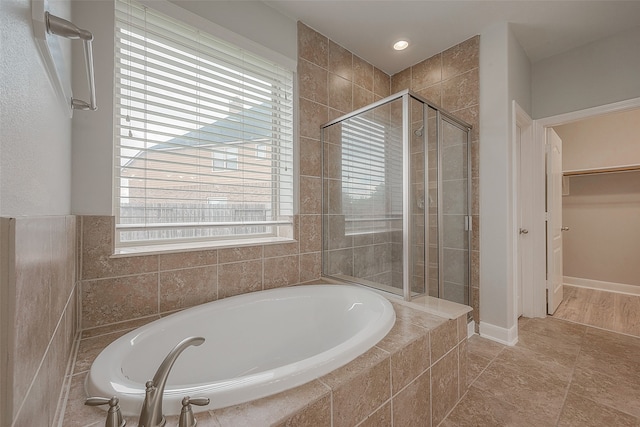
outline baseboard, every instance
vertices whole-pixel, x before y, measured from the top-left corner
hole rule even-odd
[[[640,286],[609,282],[588,279],[565,276],[563,278],[563,283],[567,285],[578,287],[600,290],[640,296]]]
[[[481,321],[480,324],[480,336],[506,345],[513,346],[518,342],[518,325],[517,323],[509,329],[486,323]]]

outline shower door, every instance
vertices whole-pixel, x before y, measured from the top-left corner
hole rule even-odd
[[[468,143],[469,127],[416,95],[406,91],[331,122],[322,127],[323,157],[323,275],[363,284],[400,295],[407,300],[427,295],[465,304],[469,303],[469,197],[470,193]]]
[[[403,295],[403,207],[403,143],[402,98],[383,104],[323,128],[323,275],[364,284],[399,295]]]
[[[438,297],[463,304],[469,305],[470,255],[470,230],[472,226],[469,211],[469,199],[471,187],[468,130],[443,115],[440,119],[440,147],[441,151],[439,168],[440,196],[441,208],[438,214],[438,223],[441,229],[439,242],[440,272],[438,284]]]

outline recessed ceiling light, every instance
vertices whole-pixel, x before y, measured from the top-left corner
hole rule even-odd
[[[403,50],[407,48],[409,44],[408,41],[404,40],[398,40],[393,46],[394,49],[397,50]]]

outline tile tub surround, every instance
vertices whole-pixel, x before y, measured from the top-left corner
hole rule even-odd
[[[199,426],[223,427],[228,426],[307,426],[311,427],[372,426],[437,426],[451,410],[467,388],[467,354],[466,315],[450,320],[394,302],[397,319],[393,329],[376,346],[346,365],[324,376],[296,388],[258,400],[213,411],[196,414]],[[84,406],[84,381],[93,360],[105,346],[130,330],[141,325],[142,320],[85,331],[80,339],[63,423],[64,427],[86,427],[103,425],[105,412],[100,409]],[[168,425],[177,425],[177,417],[169,417]],[[129,416],[127,425],[135,425],[136,420]]]
[[[320,215],[294,216],[294,241],[283,243],[146,255],[114,257],[114,236],[115,218],[111,216],[79,216],[79,236],[81,241],[79,250],[81,313],[81,325],[84,330],[156,316],[234,295],[285,286],[320,278]],[[299,240],[298,229],[304,226],[304,237]]]
[[[0,425],[27,426],[53,426],[61,393],[65,384],[65,376],[76,336],[77,327],[76,270],[75,256],[76,248],[76,216],[45,216],[37,217],[0,218],[1,259],[2,317],[0,322],[2,341],[2,403]]]

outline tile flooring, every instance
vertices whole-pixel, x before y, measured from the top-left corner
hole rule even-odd
[[[640,426],[640,338],[555,318],[555,316],[542,319],[519,319],[519,343],[512,347],[502,345],[475,335],[468,342],[468,372],[469,390],[440,426],[446,427],[461,426],[574,426],[578,427],[589,426],[607,427]]]
[[[564,299],[554,314],[553,317],[635,336],[640,337],[640,296],[609,292],[564,285]]]

